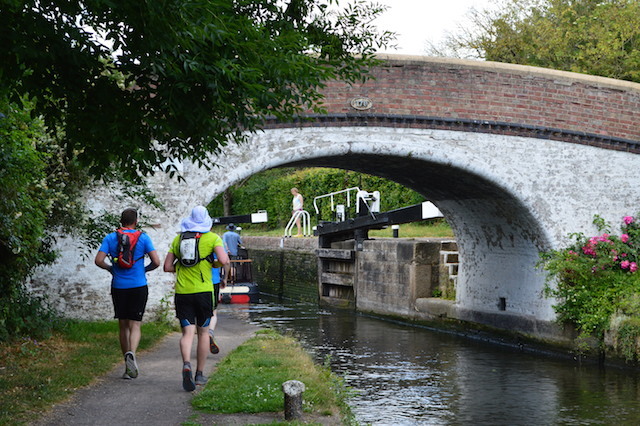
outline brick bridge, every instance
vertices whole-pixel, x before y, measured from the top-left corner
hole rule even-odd
[[[148,230],[162,256],[181,219],[194,204],[205,204],[230,185],[266,169],[283,166],[317,166],[342,168],[387,177],[419,192],[438,206],[453,228],[458,241],[461,263],[455,304],[465,317],[488,323],[498,323],[499,301],[506,302],[506,312],[529,322],[532,334],[541,334],[554,318],[551,301],[540,296],[545,278],[535,266],[539,251],[563,245],[569,232],[595,233],[592,220],[595,213],[618,225],[622,216],[638,212],[640,193],[640,84],[584,75],[516,65],[421,57],[385,56],[385,64],[370,71],[377,79],[353,87],[336,81],[326,87],[326,114],[293,123],[270,122],[244,146],[231,146],[216,161],[221,169],[206,173],[190,164],[181,165],[186,183],[171,182],[166,176],[156,176],[150,183],[170,209],[164,213],[150,209],[145,212],[157,226]],[[93,265],[78,264],[70,242],[60,263],[34,279],[34,286],[59,298],[61,305],[74,315],[85,316],[90,312],[86,305],[105,297],[99,312],[109,316],[108,277],[100,275]],[[172,278],[160,272],[152,273],[151,306],[171,289]],[[114,205],[113,198],[93,198],[94,209],[117,211],[126,204]]]

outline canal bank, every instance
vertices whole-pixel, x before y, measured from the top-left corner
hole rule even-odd
[[[354,250],[352,241],[334,243],[331,248],[319,248],[315,238],[243,237],[244,244],[253,259],[254,272],[262,293],[301,301],[318,302],[322,305],[351,309],[385,315],[399,315],[413,320],[417,310],[416,300],[429,298],[452,301],[455,297],[455,285],[458,269],[457,245],[455,241],[447,238],[408,238],[366,240],[361,251]]]
[[[526,426],[535,425],[637,424],[640,419],[640,378],[637,371],[608,368],[522,351],[519,347],[495,345],[472,336],[472,329],[466,334],[444,332],[440,329],[416,326],[405,322],[383,320],[344,309],[320,308],[315,304],[290,301],[272,302],[268,299],[246,310],[253,322],[268,327],[274,327],[283,334],[292,336],[313,354],[318,363],[330,362],[332,371],[341,376],[353,391],[348,403],[359,423],[379,426],[448,425]]]
[[[573,329],[553,322],[540,320],[533,315],[511,310],[512,299],[498,298],[493,311],[458,305],[455,299],[457,275],[459,269],[457,247],[454,240],[446,239],[418,238],[386,238],[365,240],[361,250],[354,250],[353,241],[334,243],[330,249],[317,248],[317,238],[243,237],[244,242],[254,260],[254,270],[262,292],[280,298],[296,300],[352,310],[360,313],[452,331],[473,338],[538,353],[545,353],[586,362],[602,362],[604,358],[609,363],[624,366],[629,366],[611,346],[602,354],[594,352],[590,355],[576,354],[574,343],[576,335]]]

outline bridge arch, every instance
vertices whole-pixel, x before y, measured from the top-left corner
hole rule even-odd
[[[360,171],[389,178],[417,191],[435,203],[446,216],[457,236],[463,265],[458,281],[456,305],[464,318],[481,318],[483,313],[497,313],[499,298],[505,298],[510,313],[542,324],[554,320],[552,301],[541,297],[545,277],[535,267],[539,251],[561,246],[569,232],[595,232],[591,223],[595,213],[614,223],[638,210],[640,166],[640,127],[636,126],[640,102],[640,85],[595,77],[509,65],[415,58],[391,58],[387,65],[373,71],[379,79],[360,86],[347,86],[335,81],[327,87],[327,114],[292,123],[271,123],[241,146],[231,145],[213,161],[219,166],[208,172],[188,163],[180,165],[186,182],[179,183],[159,174],[149,181],[169,210],[146,210],[146,215],[155,226],[148,230],[162,257],[182,218],[195,204],[205,204],[232,184],[267,169],[284,166],[324,166]],[[99,281],[90,267],[74,264],[75,270],[64,270],[64,260],[47,271],[50,290],[67,287],[70,275],[74,280],[73,292],[58,291],[73,313],[75,298],[91,298],[85,283]],[[151,277],[157,284],[150,295],[157,301],[172,288],[172,277],[155,271]],[[117,210],[128,203],[95,193],[92,201],[95,209]]]
[[[592,232],[591,222],[595,213],[618,219],[636,206],[624,194],[633,187],[633,178],[624,172],[639,162],[637,156],[613,151],[603,159],[600,148],[547,140],[543,142],[523,137],[426,129],[346,127],[329,131],[325,128],[295,128],[270,130],[255,136],[247,146],[234,148],[224,156],[224,175],[235,182],[265,169],[283,166],[311,166],[334,167],[369,173],[389,178],[423,194],[440,208],[454,229],[460,249],[462,269],[458,278],[457,303],[466,309],[497,312],[499,298],[507,299],[508,311],[550,322],[554,316],[550,301],[541,296],[545,276],[535,267],[540,251],[556,247],[564,241],[568,232]],[[593,163],[612,171],[606,180],[601,180],[593,175]],[[212,181],[207,185],[206,194],[219,194],[226,184]],[[619,183],[618,188],[610,188],[610,179]]]

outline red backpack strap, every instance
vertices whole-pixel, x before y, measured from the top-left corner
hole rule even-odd
[[[142,233],[142,231],[138,230],[136,230],[136,231],[128,233],[127,234],[129,235],[131,243],[131,248],[135,247],[136,244]]]

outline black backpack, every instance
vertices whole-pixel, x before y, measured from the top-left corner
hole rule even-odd
[[[181,233],[180,239],[180,253],[178,257],[181,264],[186,267],[191,267],[197,265],[201,260],[199,253],[199,243],[202,233],[186,231],[186,232]]]

